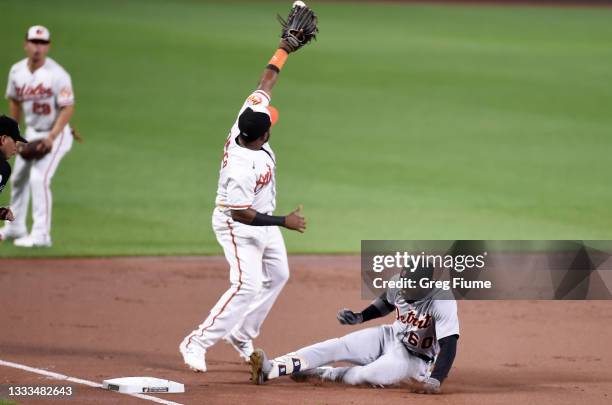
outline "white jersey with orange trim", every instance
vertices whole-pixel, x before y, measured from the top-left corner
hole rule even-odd
[[[51,151],[41,159],[26,161],[18,155],[15,159],[15,163],[11,181],[11,208],[15,215],[15,221],[7,223],[5,231],[17,235],[27,235],[25,239],[30,240],[24,246],[29,246],[32,241],[39,246],[51,246],[52,200],[51,187],[52,179],[62,159],[71,148],[73,141],[70,126],[66,125],[56,136]],[[48,56],[43,65],[32,73],[27,64],[27,59],[22,60],[13,65],[9,72],[6,96],[20,103],[26,125],[25,138],[29,141],[48,137],[49,133],[56,121],[61,108],[74,104],[74,96],[70,75],[56,62]],[[26,220],[30,198],[32,202],[32,229],[28,236]]]
[[[221,165],[215,209],[212,216],[212,226],[217,240],[221,246],[230,267],[229,275],[230,287],[219,299],[203,322],[184,339],[180,346],[180,350],[186,360],[186,354],[193,353],[198,356],[221,339],[225,339],[237,349],[244,360],[248,361],[253,348],[252,342],[259,334],[264,321],[289,277],[289,269],[285,244],[279,226],[253,226],[234,220],[229,211],[252,208],[261,213],[270,214],[275,210],[275,156],[267,142],[260,151],[251,150],[236,144],[236,138],[240,133],[237,119],[231,129],[224,148],[224,153]],[[250,95],[240,110],[238,117],[248,107],[269,106],[270,96],[258,89]]]
[[[237,210],[251,208],[261,213],[270,214],[274,211],[276,204],[275,174],[276,160],[274,153],[268,143],[264,144],[261,150],[255,151],[238,145],[236,139],[240,132],[237,118],[224,145],[224,153],[220,170],[216,201],[217,208],[228,215],[229,210]],[[269,106],[270,96],[261,90],[256,90],[246,100],[239,112],[237,117],[247,108],[258,105]]]
[[[49,131],[53,126],[59,112],[60,108],[74,104],[74,95],[70,76],[62,66],[52,59],[47,57],[44,64],[36,70],[31,73],[26,58],[14,64],[10,70],[6,92],[6,97],[20,102],[24,113],[25,122],[28,129],[40,132]]]

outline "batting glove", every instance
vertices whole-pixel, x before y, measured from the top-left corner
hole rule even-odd
[[[346,308],[340,310],[337,314],[337,318],[340,323],[346,325],[352,325],[359,324],[363,322],[363,317],[361,313],[356,313]]]

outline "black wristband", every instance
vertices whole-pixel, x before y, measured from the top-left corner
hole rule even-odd
[[[379,318],[387,315],[396,308],[396,307],[388,302],[386,296],[386,292],[379,297],[375,300],[366,308],[361,312],[364,322],[373,319]]]
[[[272,64],[268,64],[266,67],[267,69],[275,71],[276,73],[280,73],[280,69],[276,66]]]
[[[253,220],[249,225],[256,226],[285,226],[285,217],[281,216],[272,216],[258,212],[257,212]]]
[[[372,319],[380,318],[382,315],[379,309],[374,305],[369,305],[368,307],[364,309],[361,313],[363,321],[364,322],[368,321]]]

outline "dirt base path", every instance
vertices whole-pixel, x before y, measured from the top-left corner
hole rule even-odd
[[[219,257],[193,258],[134,258],[35,260],[0,260],[0,359],[96,382],[113,377],[144,375],[172,379],[185,384],[187,393],[156,396],[183,404],[221,403],[280,404],[289,403],[346,404],[405,403],[502,404],[531,403],[545,404],[610,403],[612,396],[612,302],[597,301],[567,302],[459,302],[462,334],[455,366],[446,384],[444,396],[423,397],[400,388],[378,389],[297,383],[282,378],[262,387],[249,384],[248,369],[229,346],[219,343],[207,353],[209,373],[193,374],[183,366],[177,347],[182,338],[206,317],[208,311],[228,286],[226,262]],[[342,307],[361,309],[369,302],[360,300],[359,258],[354,256],[299,256],[290,258],[292,277],[269,316],[256,343],[275,356],[321,340],[342,335],[357,328],[338,325],[335,312]],[[144,404],[148,401],[71,383],[77,394],[66,403],[91,404]],[[60,384],[42,376],[0,365],[0,384]],[[53,401],[27,399],[19,403],[57,403]]]

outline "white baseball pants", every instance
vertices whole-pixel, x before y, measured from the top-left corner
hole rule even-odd
[[[70,127],[67,125],[54,141],[52,151],[39,160],[26,161],[17,154],[11,178],[11,201],[10,206],[15,216],[15,221],[6,223],[18,233],[27,233],[26,221],[29,205],[30,195],[32,199],[32,213],[33,225],[31,235],[35,238],[50,238],[51,232],[52,199],[51,182],[61,160],[72,147],[73,139]],[[27,128],[25,138],[29,141],[47,137],[49,132],[38,132]]]
[[[218,241],[223,248],[225,256],[230,266],[230,287],[221,297],[202,324],[189,335],[188,345],[195,343],[206,349],[231,332],[240,342],[255,339],[259,334],[261,326],[289,277],[289,272],[286,249],[280,229],[276,226],[250,226],[235,221],[215,208],[212,224]]]
[[[274,359],[274,366],[269,378],[274,378],[280,375],[277,371],[279,364],[287,375],[294,371],[294,364],[300,364],[300,371],[305,371],[336,362],[349,362],[357,365],[350,367],[337,367],[326,370],[321,378],[353,385],[362,384],[369,384],[379,386],[395,385],[403,381],[414,380],[421,381],[428,377],[430,372],[430,363],[410,354],[400,340],[396,338],[391,325],[384,325],[360,330],[346,335],[340,338],[335,338],[303,348],[293,353]],[[294,363],[296,358],[301,363]]]

